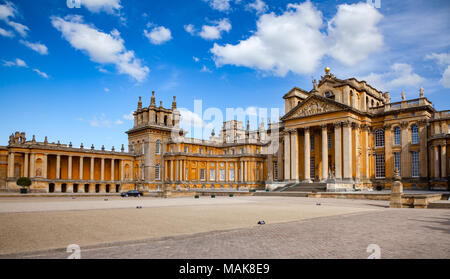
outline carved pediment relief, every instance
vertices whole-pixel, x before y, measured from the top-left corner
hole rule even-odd
[[[311,99],[304,103],[299,107],[298,107],[296,111],[288,117],[288,119],[309,116],[323,113],[337,111],[341,109],[337,106],[333,104],[323,101],[315,99]]]

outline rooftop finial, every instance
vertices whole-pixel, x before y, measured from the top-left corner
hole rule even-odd
[[[152,91],[151,102],[150,106],[153,107],[157,106],[155,104],[155,91]]]
[[[140,95],[139,97],[138,106],[138,110],[142,109],[142,100]]]
[[[424,89],[422,86],[419,91],[420,93],[420,98],[423,98],[424,96]]]
[[[325,67],[325,71],[326,75],[329,75],[330,71],[330,69],[327,65],[327,67]]]
[[[173,96],[172,109],[173,110],[175,110],[177,107],[176,100],[176,96]]]
[[[404,102],[406,100],[405,93],[403,90],[401,93],[401,97]]]

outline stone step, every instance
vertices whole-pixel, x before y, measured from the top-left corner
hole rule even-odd
[[[450,201],[448,200],[442,200],[438,201],[432,202],[428,204],[428,208],[439,209],[450,209]]]

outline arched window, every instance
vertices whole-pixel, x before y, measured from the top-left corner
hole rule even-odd
[[[379,129],[375,131],[375,147],[384,147],[384,130],[380,129]]]
[[[417,125],[415,125],[415,124],[411,126],[411,134],[412,144],[418,144],[419,142],[419,133]]]
[[[160,154],[161,145],[160,140],[157,140],[156,143],[156,148],[155,151],[156,149],[156,154]]]
[[[155,179],[158,180],[160,179],[160,166],[158,163],[155,167]]]
[[[399,128],[398,126],[394,128],[394,145],[401,145],[401,133],[400,126]]]

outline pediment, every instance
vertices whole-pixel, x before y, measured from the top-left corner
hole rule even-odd
[[[287,114],[282,119],[285,120],[303,117],[332,112],[343,110],[342,106],[335,104],[335,102],[323,97],[317,96],[311,96],[306,100],[298,105],[298,106],[294,108]]]

